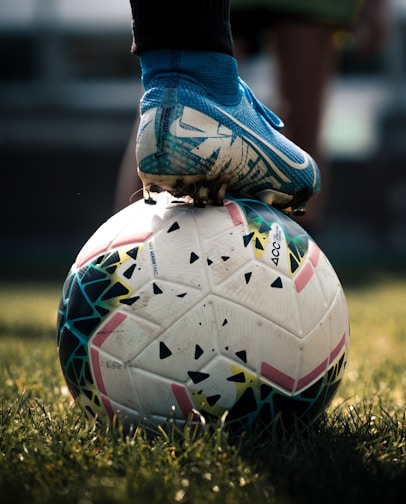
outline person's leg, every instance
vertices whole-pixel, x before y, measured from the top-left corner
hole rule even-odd
[[[323,114],[326,91],[330,79],[335,70],[337,53],[332,41],[333,27],[319,23],[295,20],[291,21],[285,19],[275,23],[276,41],[276,51],[279,73],[279,83],[281,98],[281,108],[280,113],[285,123],[285,133],[291,140],[299,145],[313,156],[320,169],[322,181],[322,190],[318,196],[309,201],[306,214],[303,218],[298,219],[298,222],[311,231],[317,227],[323,215],[324,208],[329,189],[329,172],[328,165],[323,148],[320,143],[320,127]]]
[[[319,173],[313,159],[279,132],[282,126],[280,119],[256,100],[249,88],[239,79],[237,64],[233,57],[229,20],[229,0],[177,0],[169,4],[162,0],[151,2],[147,0],[132,0],[134,22],[134,50],[140,57],[145,93],[141,102],[141,119],[137,142],[137,156],[139,174],[143,182],[146,200],[152,203],[149,192],[167,190],[176,196],[192,196],[197,204],[204,204],[208,201],[221,203],[227,188],[233,195],[257,198],[288,211],[301,209],[309,197],[319,190]],[[179,11],[184,14],[179,22]]]
[[[158,49],[179,49],[199,51],[216,51],[231,55],[233,51],[230,22],[230,0],[170,0],[130,0],[132,13],[133,39],[133,52],[140,54],[147,51]]]
[[[212,51],[224,53],[233,56],[233,45],[230,28],[229,5],[229,0],[174,0],[170,2],[163,0],[154,1],[148,0],[130,0],[132,13],[133,41],[132,51],[140,55],[145,52],[163,49],[181,49],[199,51]],[[139,118],[137,118],[120,166],[116,187],[115,195],[114,210],[118,210],[137,200],[142,197],[142,183],[136,172],[136,158],[135,154],[137,133],[139,125]],[[237,88],[237,75],[234,79]],[[231,79],[228,85],[233,85]]]
[[[215,51],[233,55],[233,44],[230,31],[229,0],[172,1],[130,0],[132,12],[133,38],[132,51],[137,54],[152,50],[177,48],[200,51]],[[121,163],[117,180],[115,195],[114,210],[119,210],[142,197],[142,183],[136,172],[136,158],[135,154],[137,133],[139,125],[139,118],[137,118]]]

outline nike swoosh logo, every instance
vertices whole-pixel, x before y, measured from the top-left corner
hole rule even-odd
[[[220,125],[217,121],[203,113],[189,107],[184,106],[182,115],[171,123],[169,130],[170,134],[178,138],[223,138],[232,136],[232,132],[230,129]]]
[[[235,117],[216,106],[214,108],[229,119],[236,124],[243,130],[260,142],[263,145],[274,152],[279,157],[291,167],[298,170],[302,170],[306,169],[309,165],[309,159],[304,155],[304,159],[303,163],[297,163],[293,161],[285,154],[278,149],[272,144],[268,142],[255,132],[236,119]],[[270,163],[274,166],[273,162]]]
[[[169,130],[170,134],[178,138],[201,138],[202,136],[206,136],[206,132],[202,130],[191,129],[189,126],[188,128],[186,124],[183,120],[183,118],[179,118],[171,123]]]

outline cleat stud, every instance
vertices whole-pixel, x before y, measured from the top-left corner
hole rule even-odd
[[[148,189],[144,187],[143,190],[143,196],[145,204],[154,205],[157,203],[156,199],[154,199],[150,192],[150,191],[149,187]]]
[[[228,185],[226,184],[222,184],[217,192],[216,203],[217,206],[223,206],[223,200],[225,199]]]
[[[298,208],[293,210],[293,215],[296,217],[300,217],[305,215],[306,213],[306,208]]]
[[[194,202],[194,206],[198,208],[205,208],[209,200],[209,192],[208,188],[204,186],[199,186],[193,195]]]
[[[198,199],[206,201],[209,199],[209,190],[208,188],[204,186],[200,186],[195,193],[195,198]]]
[[[307,201],[301,201],[303,202],[299,203],[297,207],[292,209],[292,211],[293,215],[297,217],[304,216],[306,213],[306,209]]]
[[[195,199],[194,200],[194,207],[199,208],[205,208],[207,203],[206,202],[205,200]]]

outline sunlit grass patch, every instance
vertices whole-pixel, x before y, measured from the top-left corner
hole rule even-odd
[[[380,282],[346,289],[351,321],[351,349],[345,377],[327,414],[320,423],[306,430],[289,434],[270,428],[254,429],[241,435],[230,432],[221,422],[203,429],[138,429],[130,436],[124,436],[118,429],[102,428],[84,418],[80,410],[72,401],[61,374],[56,346],[55,321],[60,289],[53,286],[2,286],[0,291],[0,494],[6,502],[25,503],[166,503],[251,503],[362,502],[397,503],[403,500],[406,477],[405,387],[406,383],[406,281],[384,279]]]

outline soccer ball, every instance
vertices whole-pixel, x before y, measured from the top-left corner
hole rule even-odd
[[[269,423],[280,417],[287,425],[295,419],[309,424],[319,417],[329,404],[343,376],[348,354],[349,332],[348,314],[344,293],[336,274],[323,252],[302,228],[283,213],[258,201],[228,198],[221,207],[197,208],[184,202],[161,201],[155,206],[140,201],[129,206],[106,221],[84,245],[65,281],[58,316],[58,344],[61,366],[70,392],[89,416],[120,423],[127,429],[142,424],[164,424],[169,420],[179,425],[222,418],[249,428],[258,420]]]

